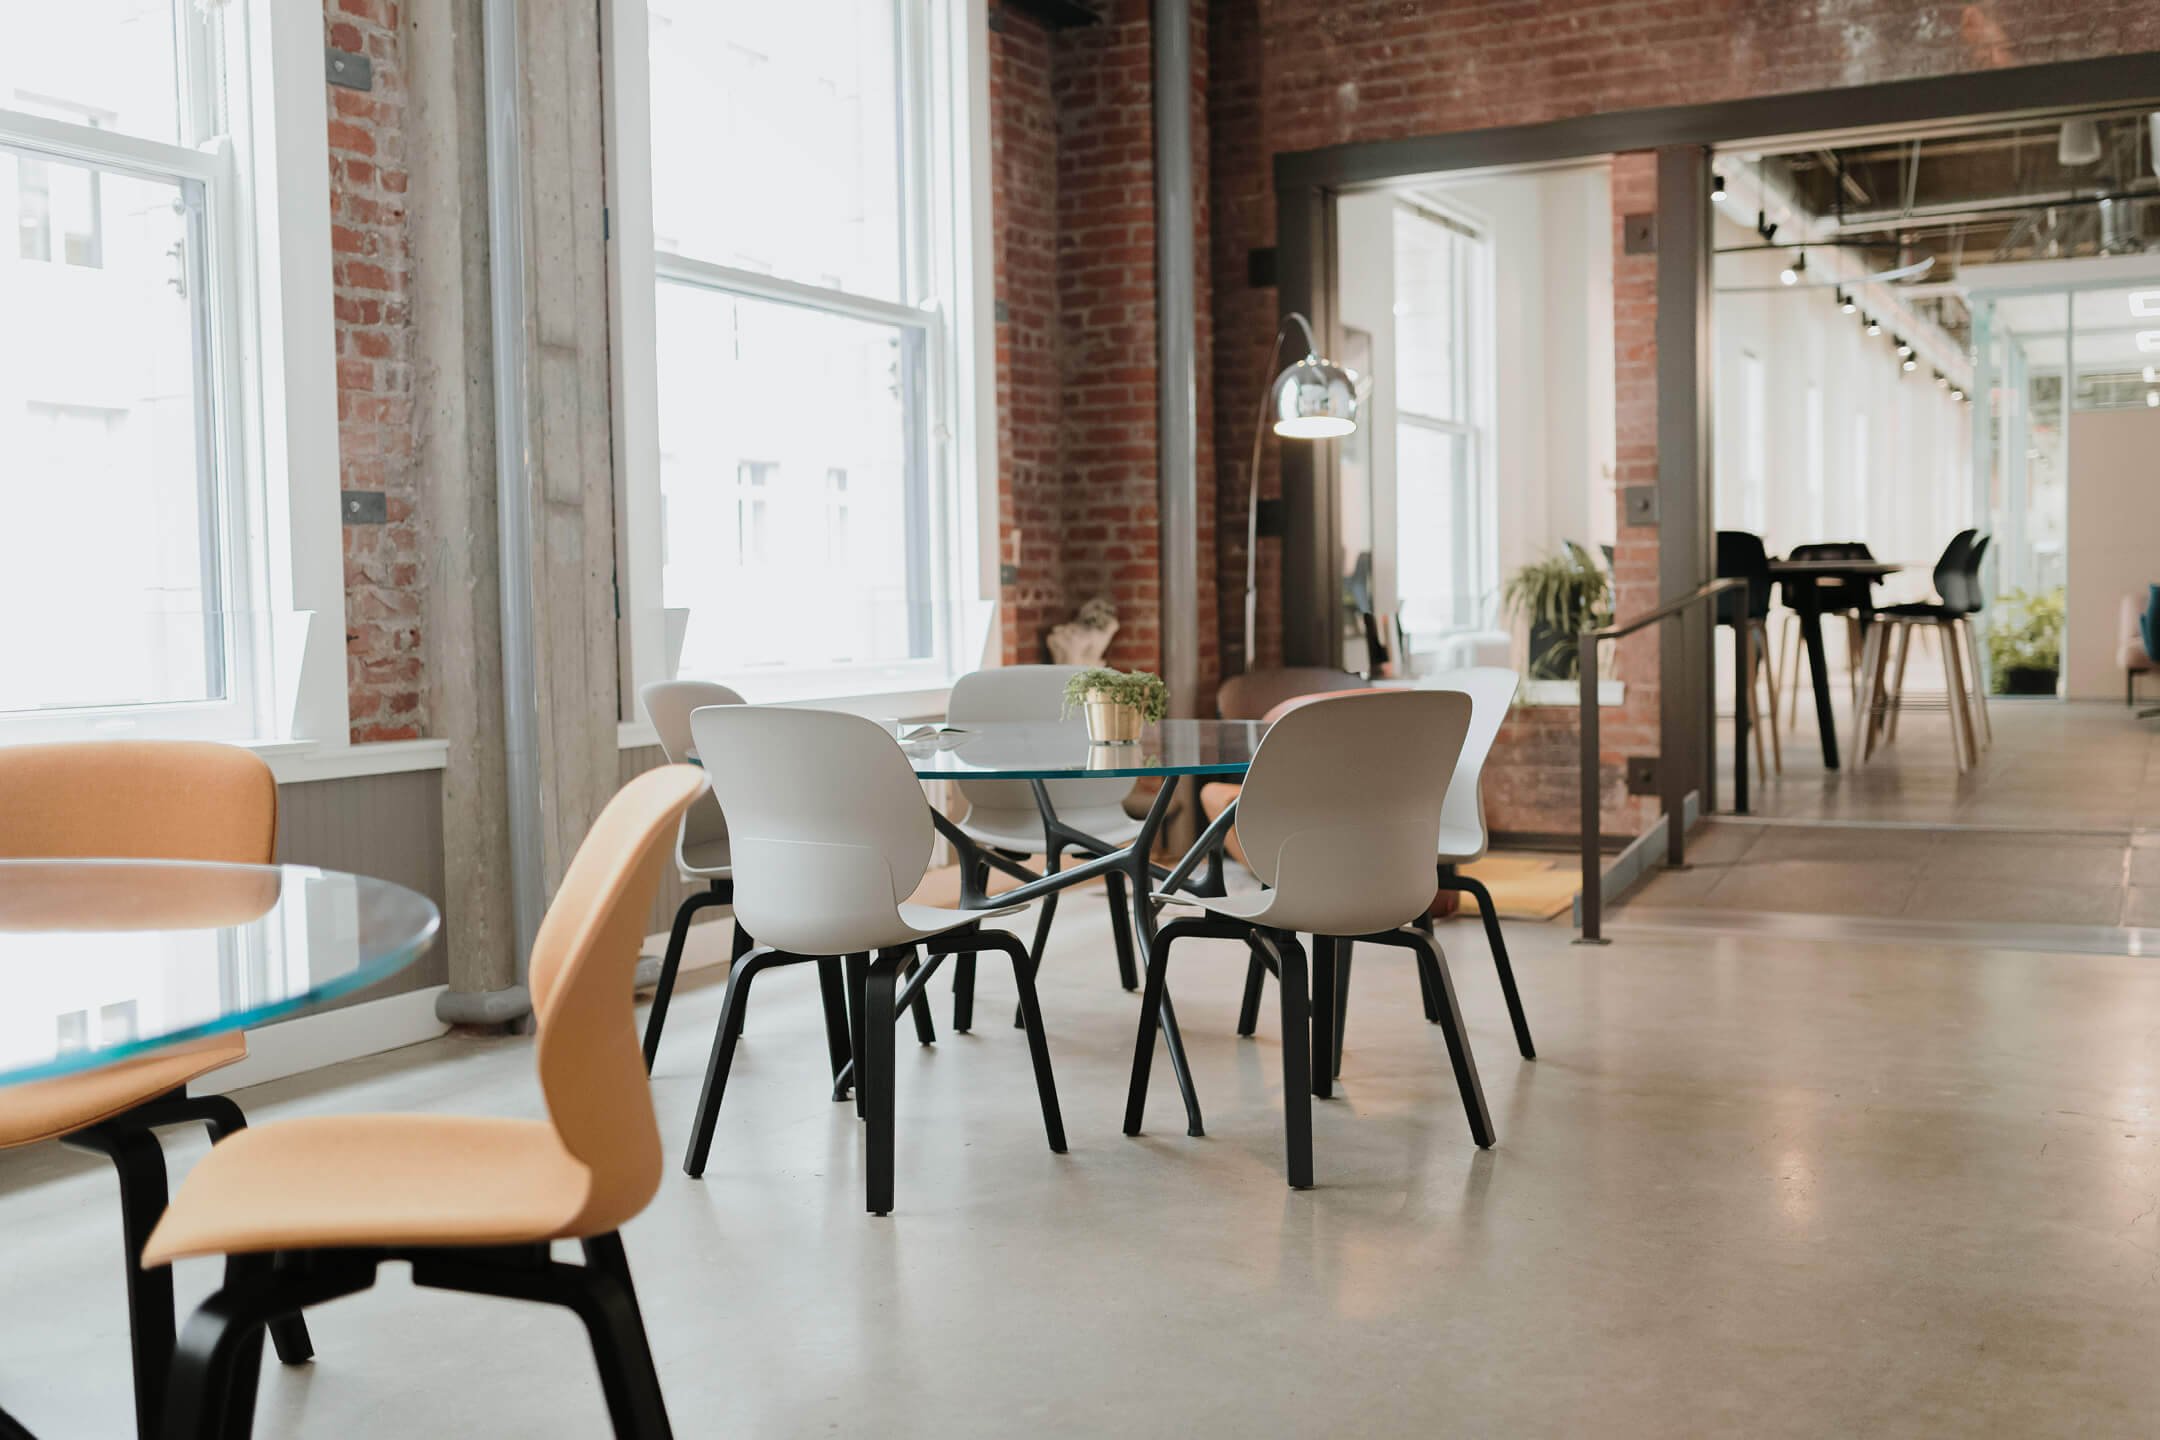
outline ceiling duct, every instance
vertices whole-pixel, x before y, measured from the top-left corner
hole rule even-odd
[[[2099,250],[2104,255],[2141,253],[2144,249],[2139,221],[2140,201],[2129,199],[2115,199],[2104,197],[2097,202],[2100,236]]]

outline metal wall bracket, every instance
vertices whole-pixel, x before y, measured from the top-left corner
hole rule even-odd
[[[1657,250],[1657,218],[1654,212],[1628,214],[1623,219],[1623,253],[1632,255],[1639,254],[1655,254]]]
[[[369,56],[326,47],[326,77],[329,83],[360,91],[367,91],[372,89],[372,64]]]
[[[1630,526],[1657,526],[1660,521],[1659,491],[1655,486],[1644,485],[1624,487],[1625,523]]]
[[[369,490],[346,490],[341,492],[341,517],[344,525],[370,525],[387,523],[387,498],[385,492]]]
[[[1646,756],[1628,756],[1625,762],[1625,777],[1627,793],[1637,796],[1660,794],[1659,756]]]

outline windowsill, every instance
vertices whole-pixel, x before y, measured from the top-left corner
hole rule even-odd
[[[1524,707],[1579,709],[1581,694],[1579,682],[1574,680],[1526,680],[1518,691],[1517,704]],[[1605,678],[1598,683],[1598,705],[1600,709],[1618,707],[1624,702],[1625,682]]]
[[[425,770],[441,770],[447,765],[448,741],[440,739],[419,739],[354,745],[305,740],[238,742],[268,762],[279,785],[355,778]]]
[[[951,687],[941,686],[932,688],[770,702],[774,708],[798,708],[841,711],[874,719],[894,719],[920,721],[943,719]],[[648,722],[637,720],[618,723],[618,749],[628,749],[659,745],[658,737]]]

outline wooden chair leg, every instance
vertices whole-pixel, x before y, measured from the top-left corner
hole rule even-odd
[[[1970,714],[1963,673],[1964,667],[1954,621],[1937,621],[1934,627],[1946,677],[1946,700],[1953,748],[1960,774],[1968,772],[1976,760],[1970,729]]]
[[[1762,716],[1763,728],[1768,728],[1773,772],[1782,776],[1782,742],[1779,717],[1779,688],[1778,665],[1780,653],[1771,648],[1768,622],[1762,622],[1759,627],[1764,659],[1761,668],[1763,685],[1767,693],[1768,705]]]
[[[1907,666],[1919,626],[1898,624],[1895,628],[1896,652],[1892,682],[1887,697],[1888,708],[1884,721],[1886,742],[1894,742],[1897,737],[1902,711],[1902,698]]]
[[[1983,747],[1992,747],[1992,728],[1988,708],[1983,666],[1978,646],[1976,629],[1970,616],[1960,618],[1957,624],[1965,639],[1969,666],[1968,679],[1972,696],[1972,707],[1979,719],[1980,740]]]

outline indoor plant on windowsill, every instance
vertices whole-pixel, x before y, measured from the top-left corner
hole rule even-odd
[[[1142,671],[1126,673],[1104,668],[1093,668],[1080,671],[1069,679],[1064,696],[1066,713],[1077,707],[1084,711],[1090,742],[1097,744],[1126,744],[1138,742],[1143,724],[1163,719],[1168,707],[1167,685],[1158,675]]]
[[[2014,590],[1999,598],[1986,638],[1993,691],[1998,694],[2054,696],[2058,688],[2066,597],[2064,586],[2037,593]]]
[[[1503,602],[1508,613],[1527,621],[1529,632],[1527,675],[1531,680],[1564,680],[1577,678],[1579,671],[1579,633],[1609,624],[1612,615],[1610,578],[1582,549],[1570,543],[1562,554],[1545,557],[1521,566],[1503,587]]]

